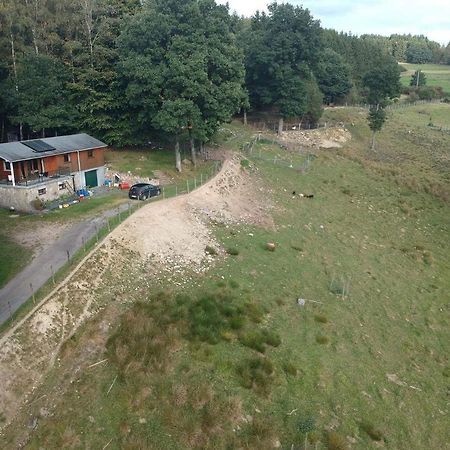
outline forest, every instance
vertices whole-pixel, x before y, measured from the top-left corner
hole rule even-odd
[[[177,147],[181,141],[190,144],[192,149],[207,142],[220,126],[234,115],[263,110],[273,112],[282,124],[284,119],[299,117],[313,124],[321,117],[323,104],[368,101],[369,90],[364,81],[372,71],[394,74],[394,80],[400,71],[397,61],[450,63],[450,50],[421,36],[392,36],[388,38],[369,35],[359,37],[322,28],[307,9],[289,4],[270,4],[268,13],[256,13],[250,20],[231,14],[227,6],[218,5],[212,0],[3,0],[0,5],[0,141],[4,141],[85,131],[117,147],[141,145],[153,139],[168,140]]]

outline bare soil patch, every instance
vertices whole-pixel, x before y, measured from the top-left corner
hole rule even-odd
[[[279,137],[279,140],[286,143],[300,145],[304,147],[317,148],[340,148],[352,138],[350,132],[343,127],[332,127],[313,130],[296,130],[283,132]]]
[[[44,250],[52,244],[55,240],[59,238],[64,231],[71,226],[71,224],[55,223],[51,223],[47,222],[43,223],[35,222],[37,223],[30,224],[26,226],[21,226],[14,230],[13,231],[11,236],[15,242],[27,248],[34,254]]]

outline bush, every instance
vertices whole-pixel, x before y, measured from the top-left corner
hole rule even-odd
[[[245,321],[242,308],[233,304],[232,299],[227,294],[223,295],[205,294],[199,299],[191,303],[188,307],[189,333],[190,338],[214,344],[218,343],[223,337],[223,333],[229,330],[234,330],[241,329],[244,325]]]
[[[348,448],[347,443],[345,437],[336,432],[332,431],[327,434],[327,444],[328,450],[347,450]]]
[[[293,363],[289,362],[284,362],[282,366],[283,370],[286,374],[286,375],[293,376],[297,376],[298,372],[297,368]]]
[[[239,339],[242,345],[253,349],[261,353],[264,353],[266,349],[266,345],[277,347],[281,344],[281,340],[278,334],[272,331],[266,329],[261,330],[253,330],[248,332],[241,335]]]
[[[246,159],[242,159],[240,162],[241,167],[244,168],[244,169],[249,167],[250,165],[250,161]]]
[[[378,429],[375,428],[374,425],[368,422],[361,422],[360,427],[372,440],[377,441],[382,441],[384,437],[383,432]]]
[[[319,344],[324,345],[329,343],[330,339],[326,336],[322,335],[318,335],[317,337],[316,335],[316,342]]]
[[[273,382],[274,371],[274,367],[270,359],[258,357],[259,358],[254,358],[243,361],[237,368],[237,372],[239,376],[241,386],[242,386],[248,389],[253,389],[262,394],[267,395],[270,391],[270,387]]]
[[[216,249],[214,247],[207,245],[205,248],[205,252],[209,255],[210,255],[214,256],[218,254]]]
[[[244,304],[244,309],[247,317],[254,323],[261,323],[264,315],[264,312],[263,308],[259,305],[253,302],[248,302]]]
[[[319,323],[323,323],[324,324],[328,322],[328,318],[326,316],[322,315],[315,315],[314,318],[315,321]]]
[[[239,254],[239,250],[235,247],[230,247],[226,249],[227,254],[234,256],[240,255]]]

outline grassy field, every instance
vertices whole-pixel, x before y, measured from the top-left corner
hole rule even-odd
[[[251,157],[248,170],[256,171],[272,192],[270,200],[274,205],[275,229],[214,224],[213,232],[230,254],[204,276],[193,275],[191,284],[182,290],[156,283],[138,290],[120,290],[122,299],[131,303],[115,321],[110,315],[112,327],[105,351],[93,363],[107,357],[110,362],[80,371],[74,384],[68,385],[71,361],[96,339],[102,316],[86,325],[62,350],[61,361],[34,395],[38,399],[57,390],[51,414],[41,416],[26,448],[182,449],[186,448],[311,449],[444,449],[450,443],[448,392],[450,372],[449,294],[450,290],[450,205],[446,200],[450,137],[427,127],[430,114],[449,120],[442,105],[428,105],[392,113],[386,128],[379,136],[376,153],[368,151],[370,134],[365,123],[366,112],[353,109],[334,109],[325,113],[347,123],[354,139],[340,150],[316,151],[316,157],[306,174]],[[228,146],[237,149],[251,137],[251,131],[233,123],[229,128]],[[131,260],[121,280],[113,278],[104,295],[108,299],[130,275]],[[13,448],[21,427],[11,427],[4,437],[4,448]],[[39,412],[38,401],[27,409],[25,421]],[[314,199],[291,197],[293,191],[314,193]],[[271,157],[277,149],[262,142],[261,151]],[[266,242],[275,242],[276,251],[267,251]],[[289,155],[289,159],[301,161],[302,155]]]
[[[130,172],[135,176],[150,177],[155,177],[155,170],[162,172],[172,179],[175,182],[192,178],[202,171],[208,170],[211,166],[211,162],[205,162],[199,159],[197,169],[190,164],[184,164],[182,173],[178,173],[175,168],[175,159],[173,151],[167,150],[147,149],[149,150],[110,150],[106,152],[106,164],[114,171],[125,173]],[[182,159],[190,160],[190,156],[185,151],[182,155]]]
[[[0,210],[0,239],[1,243],[0,248],[0,288],[6,284],[20,269],[24,267],[31,257],[30,252],[24,247],[18,244],[12,239],[10,234],[13,228],[13,220],[9,217],[10,213],[5,210]]]
[[[407,69],[407,72],[401,72],[401,81],[404,86],[409,86],[410,81],[412,76],[416,70],[421,70],[426,74],[427,84],[429,86],[439,86],[443,88],[444,92],[450,93],[450,65],[424,64],[415,64],[401,63],[401,65]]]

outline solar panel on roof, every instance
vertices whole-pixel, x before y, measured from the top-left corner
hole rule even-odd
[[[21,142],[36,152],[40,153],[43,152],[52,151],[56,149],[53,147],[41,140],[33,140],[31,141]]]

